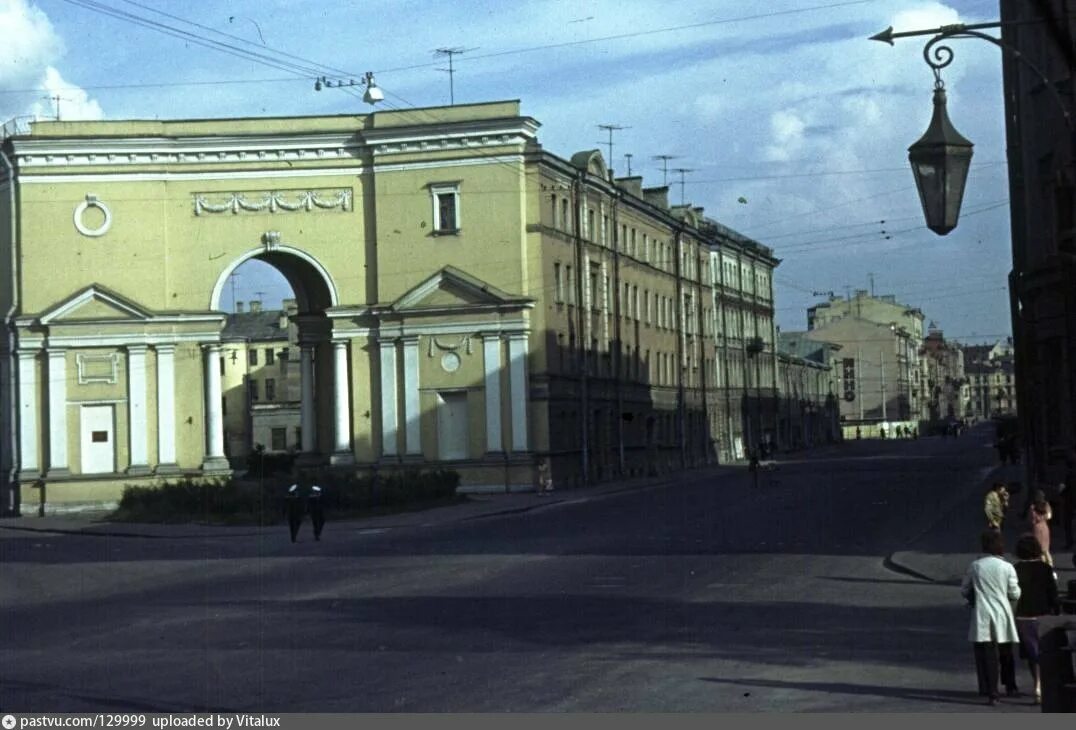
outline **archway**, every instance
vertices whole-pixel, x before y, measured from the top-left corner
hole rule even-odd
[[[221,270],[210,296],[209,309],[223,312],[226,299],[233,303],[218,348],[207,351],[207,464],[219,464],[219,456],[237,466],[253,448],[298,458],[301,463],[352,462],[350,393],[347,342],[333,341],[327,310],[339,303],[337,286],[325,267],[305,250],[276,243],[242,253]],[[292,298],[277,290],[280,308],[262,308],[260,298],[245,311],[235,305],[235,296],[226,296],[230,279],[256,261],[274,269],[287,282]]]

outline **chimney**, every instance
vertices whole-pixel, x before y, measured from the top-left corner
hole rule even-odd
[[[235,313],[244,313],[244,301],[236,301],[235,304]]]
[[[256,313],[261,311],[261,306],[262,302],[259,300],[251,300],[249,303],[249,309],[250,313]]]
[[[288,328],[290,315],[294,315],[297,311],[296,299],[284,299],[282,302],[282,310],[280,314],[278,326],[279,329],[284,330]]]
[[[645,188],[642,190],[645,201],[655,206],[665,210],[669,209],[668,196],[668,186],[661,186],[663,187]]]

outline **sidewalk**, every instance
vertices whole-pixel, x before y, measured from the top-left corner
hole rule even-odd
[[[742,466],[716,465],[653,477],[644,477],[556,491],[544,497],[532,492],[469,495],[466,501],[456,504],[382,515],[343,519],[333,522],[333,530],[351,530],[358,531],[431,526],[530,511],[559,504],[583,501],[627,491],[675,485],[682,481],[721,477],[742,472]],[[85,513],[78,516],[37,517],[29,516],[0,519],[0,532],[46,533],[73,534],[151,539],[188,539],[253,536],[280,533],[282,525],[259,526],[253,525],[218,525],[187,523],[175,524],[107,522],[107,513]]]
[[[1021,467],[1005,466],[993,466],[984,476],[977,487],[962,492],[935,524],[916,538],[907,547],[889,554],[884,563],[892,570],[920,579],[941,584],[959,586],[971,562],[983,556],[981,552],[973,551],[985,526],[983,499],[990,484],[997,480],[1008,482],[1022,480]],[[1004,531],[1008,557],[1012,560],[1012,550],[1019,536],[1028,530],[1020,514],[1026,494],[1022,491],[1013,495],[1005,522]],[[1053,555],[1060,588],[1064,592],[1067,580],[1075,578],[1071,551],[1062,548],[1063,536],[1058,525],[1052,528]]]

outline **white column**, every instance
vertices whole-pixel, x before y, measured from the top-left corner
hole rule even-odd
[[[501,337],[498,333],[483,336],[484,371],[485,375],[484,380],[485,399],[487,452],[493,453],[503,451],[501,416]]]
[[[39,450],[38,452],[37,372],[36,351],[27,351],[23,350],[18,352],[18,366],[19,388],[18,396],[19,408],[19,420],[18,429],[20,449],[20,470],[22,474],[35,476],[40,472]]]
[[[421,438],[419,396],[419,359],[418,340],[417,336],[403,338],[403,389],[405,416],[405,427],[406,455],[422,455]]]
[[[509,335],[508,346],[510,389],[510,403],[512,418],[512,451],[529,451],[527,393],[526,371],[527,343],[527,333],[514,333]]]
[[[130,463],[127,474],[146,474],[150,472],[148,465],[148,442],[147,389],[146,354],[148,348],[144,345],[127,346],[128,382],[128,413]]]
[[[156,473],[177,472],[175,436],[175,388],[174,345],[160,345],[156,347],[157,359],[157,415],[158,455]]]
[[[350,445],[350,440],[352,432],[348,367],[348,341],[334,341],[334,453],[331,458],[334,463],[340,463],[351,460],[352,455]]]
[[[48,356],[49,460],[48,476],[68,474],[68,470],[67,395],[66,350],[48,349]]]
[[[382,454],[387,456],[396,455],[398,451],[397,439],[396,388],[396,348],[395,341],[387,340],[381,340],[380,344],[381,398],[382,428]]]
[[[316,447],[315,431],[314,388],[313,346],[308,344],[302,344],[300,355],[301,403],[301,452],[306,453],[312,453]]]
[[[220,471],[228,469],[228,463],[224,453],[224,439],[222,405],[221,360],[221,344],[216,343],[205,346],[206,400],[206,415],[205,419],[206,437],[206,459],[202,466],[203,471]]]

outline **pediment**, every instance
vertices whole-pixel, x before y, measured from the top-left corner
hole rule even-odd
[[[141,306],[124,297],[97,285],[93,285],[85,289],[52,307],[39,318],[40,324],[47,325],[67,322],[106,321],[114,322],[131,321],[145,321],[150,319],[152,314]]]
[[[391,303],[391,309],[398,312],[402,311],[434,309],[462,309],[507,306],[522,306],[530,303],[529,299],[511,295],[473,276],[448,265]]]

